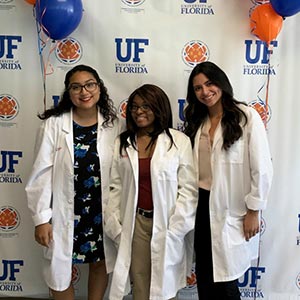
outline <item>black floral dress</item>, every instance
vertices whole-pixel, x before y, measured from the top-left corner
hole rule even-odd
[[[104,259],[102,218],[100,166],[96,145],[97,145],[97,124],[91,126],[83,127],[73,122],[74,146],[74,186],[75,190],[74,209],[74,229],[73,252],[73,263],[87,263],[96,262]]]

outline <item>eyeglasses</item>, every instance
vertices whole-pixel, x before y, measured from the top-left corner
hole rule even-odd
[[[137,112],[139,108],[140,109],[143,111],[141,112],[147,112],[151,110],[151,108],[148,104],[144,104],[140,106],[134,105],[130,106],[129,109],[132,112]]]
[[[99,84],[96,82],[89,82],[83,85],[79,84],[75,84],[75,83],[70,85],[68,89],[72,94],[79,94],[81,93],[83,88],[88,92],[94,92]]]

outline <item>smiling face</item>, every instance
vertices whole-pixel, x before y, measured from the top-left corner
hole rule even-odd
[[[70,78],[69,86],[68,86],[70,98],[72,102],[75,107],[74,110],[96,110],[96,105],[99,100],[100,96],[100,89],[95,78],[91,73],[84,71],[78,71],[73,74]]]
[[[139,128],[139,131],[150,132],[152,132],[154,128],[154,124],[155,116],[149,105],[139,96],[137,94],[133,99],[132,104],[132,108],[131,113],[133,120]]]
[[[202,103],[207,106],[209,110],[213,109],[222,105],[221,103],[222,95],[222,90],[208,79],[207,76],[202,73],[200,73],[194,77],[193,82],[194,93],[195,93],[197,99]]]

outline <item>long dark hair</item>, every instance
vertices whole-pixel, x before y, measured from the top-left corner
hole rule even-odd
[[[208,107],[202,103],[197,99],[194,91],[193,82],[195,76],[202,73],[215,85],[219,87],[222,91],[222,98],[223,114],[221,122],[223,134],[223,149],[228,150],[232,144],[240,138],[243,133],[240,122],[244,117],[244,126],[247,122],[247,116],[236,104],[247,104],[237,101],[233,96],[233,90],[229,80],[225,72],[212,62],[204,62],[195,66],[190,75],[188,82],[187,97],[186,96],[187,105],[184,111],[185,116],[184,127],[184,131],[190,138],[193,146],[194,144],[194,140],[198,129],[204,122],[208,115]]]
[[[42,114],[38,114],[38,117],[43,120],[48,118],[52,116],[58,116],[66,112],[69,112],[74,105],[71,100],[68,88],[69,88],[70,78],[77,72],[82,72],[84,71],[92,74],[96,81],[99,85],[100,89],[100,98],[97,104],[102,115],[104,119],[103,126],[109,126],[109,122],[113,124],[113,122],[117,117],[116,110],[112,101],[109,96],[106,88],[103,81],[99,76],[96,70],[89,66],[85,65],[77,65],[66,73],[64,82],[65,88],[62,94],[59,102],[57,106],[46,110]]]
[[[158,138],[159,134],[165,130],[170,139],[170,149],[174,143],[173,138],[168,128],[172,128],[172,114],[170,102],[168,97],[164,91],[159,87],[155,85],[151,84],[144,84],[131,93],[128,99],[126,111],[126,118],[127,130],[120,135],[120,155],[123,148],[126,149],[129,145],[127,140],[128,136],[132,145],[136,150],[136,134],[140,128],[136,124],[133,118],[130,110],[132,106],[135,96],[138,96],[144,100],[146,104],[148,104],[153,112],[155,117],[154,123],[154,127],[153,131],[148,133],[151,138],[151,140],[147,148],[152,146]]]

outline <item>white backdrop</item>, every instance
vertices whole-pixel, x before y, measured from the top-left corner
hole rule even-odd
[[[190,58],[195,55],[196,59],[211,60],[224,69],[233,84],[236,98],[253,105],[258,109],[267,101],[269,106],[266,124],[274,163],[274,180],[267,210],[263,214],[261,241],[261,254],[258,270],[255,263],[239,281],[243,299],[268,299],[277,300],[300,299],[300,202],[299,196],[300,158],[300,124],[298,117],[300,106],[299,90],[300,48],[300,14],[289,17],[284,20],[282,29],[273,45],[273,52],[270,57],[271,72],[268,99],[266,95],[268,62],[265,45],[250,32],[249,13],[254,4],[251,0],[196,0],[192,3],[180,0],[83,0],[83,17],[77,29],[66,40],[54,42],[38,33],[33,14],[33,6],[22,0],[0,0],[0,296],[21,296],[48,297],[48,290],[43,281],[41,271],[41,250],[34,241],[32,221],[28,211],[24,188],[32,165],[35,134],[40,122],[36,115],[44,109],[44,83],[46,94],[46,107],[52,106],[62,92],[65,72],[79,63],[91,65],[98,70],[106,85],[111,97],[122,114],[126,99],[135,88],[144,83],[154,83],[163,88],[171,98],[174,117],[174,127],[182,128],[182,111],[186,94],[187,79],[194,65]],[[86,268],[75,267],[73,279],[78,297],[86,296]],[[194,277],[188,279],[188,287],[179,292],[179,299],[197,299]],[[40,53],[48,66],[46,76],[41,70]],[[44,41],[46,47],[40,48]]]

